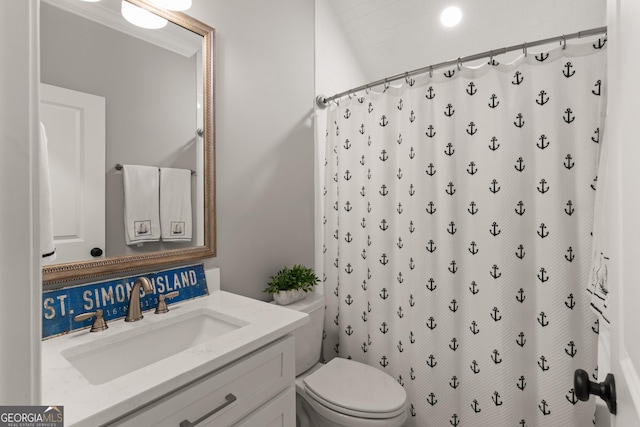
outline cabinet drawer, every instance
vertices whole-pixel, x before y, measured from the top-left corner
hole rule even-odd
[[[296,427],[295,410],[296,391],[294,384],[275,398],[271,400],[235,425],[233,427]]]
[[[119,426],[136,427],[148,425],[177,427],[184,421],[201,425],[231,426],[294,383],[294,352],[293,337],[288,336],[262,348],[173,392],[168,395],[145,406],[110,425]]]

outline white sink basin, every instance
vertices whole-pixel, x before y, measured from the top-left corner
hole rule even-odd
[[[86,329],[42,341],[42,402],[58,402],[65,406],[65,426],[78,427],[105,425],[174,391],[249,354],[295,330],[308,321],[308,314],[223,291],[215,290],[205,297],[170,305],[170,313],[156,315],[151,311],[144,313],[144,319],[129,324],[121,319],[109,321],[109,329],[92,334]]]
[[[68,348],[62,351],[61,355],[93,385],[100,385],[189,349],[244,326],[247,322],[207,309],[201,309],[146,326],[143,320],[134,323],[131,329],[119,332],[105,339]]]

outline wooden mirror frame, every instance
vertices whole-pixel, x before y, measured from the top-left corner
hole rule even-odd
[[[203,109],[204,119],[203,123],[204,173],[204,246],[172,250],[166,250],[142,254],[119,256],[97,260],[83,261],[50,265],[42,267],[43,285],[69,281],[91,279],[130,271],[147,270],[171,264],[187,263],[195,260],[214,257],[216,253],[215,190],[215,121],[214,112],[215,74],[215,29],[183,13],[168,11],[157,6],[146,0],[127,0],[128,2],[147,10],[203,37]]]

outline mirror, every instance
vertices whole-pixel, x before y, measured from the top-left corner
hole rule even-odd
[[[94,195],[103,194],[105,225],[101,227],[88,225],[92,215],[77,221],[78,235],[89,229],[104,229],[104,246],[97,257],[84,250],[78,258],[57,260],[43,267],[43,279],[46,284],[93,278],[176,263],[182,263],[215,256],[214,134],[214,44],[215,30],[183,13],[164,10],[145,0],[125,0],[169,21],[163,30],[140,29],[127,22],[120,14],[121,0],[102,0],[99,4],[74,0],[43,0],[41,7],[41,118],[45,117],[42,106],[51,86],[101,99],[104,107],[102,133],[105,144],[103,150],[103,170],[98,173],[103,183],[87,190]],[[191,169],[193,235],[188,242],[148,242],[141,245],[126,245],[124,234],[124,195],[123,172],[116,167],[125,164]],[[95,168],[86,163],[91,156],[83,147],[59,157],[72,164],[61,168],[67,180],[58,193],[54,190],[54,223],[56,219],[56,203],[77,212],[73,202],[86,198],[74,192],[76,187],[87,186],[84,174]],[[49,158],[53,186],[56,159],[52,152],[50,133],[55,134],[44,121],[49,139]],[[68,233],[65,240],[69,242],[85,238]],[[67,198],[61,203],[57,194]],[[54,115],[50,122],[60,122]],[[79,126],[77,133],[81,133],[85,126]],[[75,172],[79,178],[69,180]]]

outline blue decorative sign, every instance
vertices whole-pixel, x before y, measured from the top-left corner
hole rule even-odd
[[[208,295],[207,287],[203,265],[199,264],[191,266],[182,267],[118,279],[43,292],[42,321],[42,339],[66,333],[91,326],[93,319],[76,322],[72,319],[79,314],[103,309],[103,318],[107,321],[125,317],[127,312],[130,291],[137,278],[144,276],[150,280],[153,288],[153,292],[140,297],[142,312],[156,308],[159,295],[175,291],[179,292],[177,296],[169,300],[169,304],[202,296]]]

